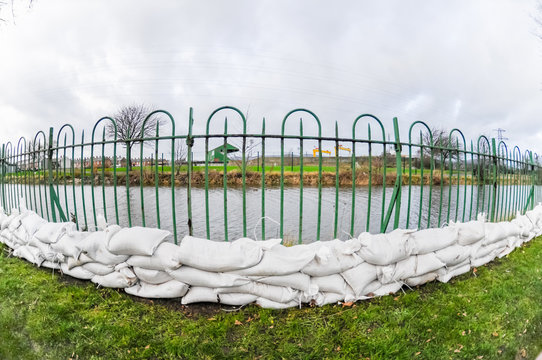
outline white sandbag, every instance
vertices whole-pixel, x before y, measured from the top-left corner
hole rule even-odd
[[[65,260],[69,269],[71,269],[77,266],[81,266],[87,263],[94,262],[96,261],[87,255],[83,253],[81,253],[77,259],[76,259],[72,257],[66,257]]]
[[[21,225],[25,230],[27,234],[31,237],[45,224],[47,223],[47,221],[34,212],[30,212],[28,215],[21,220]]]
[[[529,241],[529,238],[524,238],[520,236],[521,237],[509,237],[507,238],[508,242],[508,246],[512,248],[516,248],[521,246],[524,243]]]
[[[507,246],[498,254],[497,253],[497,257],[502,258],[506,256],[512,252],[516,248]]]
[[[496,242],[488,244],[489,245],[480,246],[477,250],[472,252],[471,258],[475,259],[485,257],[489,254],[493,252],[497,249],[506,247],[509,243],[509,241],[507,237]]]
[[[469,245],[477,242],[483,239],[485,235],[484,225],[484,221],[478,220],[476,221],[471,221],[464,223],[451,223],[450,227],[457,229],[458,233],[457,243],[460,245]]]
[[[381,283],[385,284],[423,275],[424,274],[438,270],[446,265],[436,257],[435,253],[427,253],[429,254],[418,255],[414,255],[395,264],[384,266],[377,266],[377,278]]]
[[[104,287],[115,288],[125,288],[133,286],[137,282],[137,278],[133,272],[127,267],[125,268],[119,270],[121,271],[115,271],[107,275],[97,275],[93,276],[91,280],[92,282]]]
[[[13,220],[19,217],[20,214],[15,208],[10,215],[4,218],[1,224],[1,229],[3,230],[8,229],[8,228]],[[19,223],[20,225],[20,220]]]
[[[67,275],[83,280],[88,280],[92,279],[95,275],[89,271],[79,266],[69,269],[66,263],[61,263],[61,270],[63,274]]]
[[[60,260],[64,258],[65,257],[61,254],[55,251],[51,248],[50,244],[43,243],[38,240],[34,237],[33,237],[29,240],[28,245],[38,248],[46,260],[51,261]]]
[[[314,286],[311,286],[311,277],[305,274],[299,273],[292,273],[294,274],[282,275],[278,276],[260,277],[254,276],[249,279],[265,284],[279,286],[288,287],[299,290],[309,294],[315,294],[318,292],[318,288]]]
[[[371,298],[375,296],[374,292],[379,289],[384,285],[380,282],[381,281],[375,280],[370,283],[361,291],[361,295],[357,295],[356,298],[359,299]]]
[[[469,262],[467,261],[447,269],[443,269],[439,270],[439,275],[438,273],[437,279],[439,282],[446,283],[452,278],[468,272],[470,271],[471,266]]]
[[[5,230],[0,231],[0,242],[5,243],[5,241],[10,239],[11,237],[11,232],[7,229],[3,229]]]
[[[99,231],[93,232],[77,244],[77,247],[95,261],[107,265],[113,265],[124,262],[129,258],[129,255],[119,255],[111,253],[107,248],[108,237],[109,238],[121,228],[115,225],[114,225],[109,227],[104,231]]]
[[[81,241],[90,234],[85,232],[81,232],[73,231],[75,232],[64,233],[59,239],[54,242],[50,242],[44,241],[36,235],[42,230],[40,229],[34,236],[39,241],[50,244],[52,250],[56,252],[61,253],[65,256],[68,257],[78,258],[81,252],[77,245]]]
[[[8,227],[7,227],[12,233],[20,227],[22,222],[22,219],[28,215],[28,212],[23,212],[25,213],[18,213],[10,222]]]
[[[29,239],[30,239],[28,234],[26,233],[25,229],[21,226],[16,229],[17,230],[12,231],[12,238],[17,242],[22,245],[24,245],[28,244]]]
[[[319,291],[324,292],[328,292],[344,294],[348,285],[344,279],[340,274],[335,274],[326,276],[318,277],[311,277],[311,283],[314,287],[318,288]]]
[[[322,241],[314,243],[314,247],[316,248],[316,255],[314,259],[301,269],[302,272],[311,276],[325,276],[339,273],[354,267],[363,262],[363,261],[356,253],[361,247],[361,243],[359,239],[354,239],[343,241],[336,239],[331,241]]]
[[[160,270],[145,269],[138,267],[133,267],[133,271],[140,280],[147,283],[157,285],[174,279],[167,272]]]
[[[456,242],[458,237],[458,228],[454,227],[445,227],[443,228],[432,228],[418,231],[411,234],[410,240],[413,244],[413,250],[412,254],[425,254],[446,248],[450,246]]]
[[[61,269],[61,262],[58,262],[45,260],[41,263],[40,267],[48,268],[53,270],[57,270]]]
[[[407,285],[412,287],[421,285],[435,280],[438,276],[438,272],[432,272],[421,275],[405,279],[404,281]]]
[[[14,249],[14,250],[18,248],[22,245],[12,240],[13,237],[11,236],[11,232],[8,236],[3,236],[3,243],[12,249]],[[6,231],[10,231],[8,230],[6,229]]]
[[[315,258],[317,246],[312,244],[306,245],[302,244],[288,247],[279,244],[263,252],[263,257],[257,265],[239,270],[232,271],[232,273],[248,276],[273,276],[286,275],[299,272],[310,262]]]
[[[272,300],[261,297],[257,297],[256,304],[263,308],[278,309],[285,309],[298,306],[300,305],[298,301],[293,300],[288,302],[283,303],[279,302],[276,302]]]
[[[379,288],[373,291],[373,296],[376,297],[384,296],[389,295],[395,293],[402,288],[403,284],[402,282],[395,282],[393,283],[385,284],[383,285]]]
[[[512,236],[507,238],[508,242],[508,246],[511,247],[516,248],[521,246],[525,243],[531,240],[528,238],[522,238],[521,236],[515,237]]]
[[[258,297],[254,295],[250,294],[234,293],[225,293],[223,294],[219,294],[219,301],[221,304],[233,306],[239,306],[248,304],[252,303],[256,301]]]
[[[255,282],[251,282],[241,286],[234,287],[220,288],[216,289],[219,294],[228,293],[246,293],[259,296],[257,297],[264,297],[267,299],[280,303],[286,303],[294,299],[298,299],[300,295],[299,290],[278,286],[270,285]]]
[[[125,292],[131,295],[147,298],[178,298],[183,296],[187,293],[188,289],[188,285],[175,280],[171,280],[164,283],[156,285],[157,284],[149,284],[144,282],[140,282],[136,285],[131,287],[125,288]]]
[[[108,250],[113,253],[119,255],[141,255],[152,256],[159,245],[165,241],[170,232],[165,230],[135,226],[130,228],[124,228],[122,229],[112,236],[107,245]]]
[[[40,226],[39,230],[33,235],[42,242],[47,243],[57,243],[64,234],[69,233],[76,238],[78,236],[72,233],[77,233],[75,224],[71,222],[57,223],[51,222],[47,222]]]
[[[496,257],[500,257],[500,254],[507,249],[508,249],[508,246],[501,246],[492,251],[492,253],[490,253],[494,256],[494,260]]]
[[[104,276],[109,274],[113,272],[114,270],[114,266],[112,265],[106,265],[96,262],[89,262],[82,265],[81,266],[85,269],[91,272],[96,275],[100,275]]]
[[[181,263],[199,269],[208,271],[223,272],[238,270],[254,266],[259,263],[262,258],[263,251],[256,241],[247,238],[243,238],[230,242],[218,242],[197,238],[190,236],[185,236],[180,243],[179,259]],[[253,274],[256,275],[266,275],[264,274]]]
[[[251,282],[248,278],[237,274],[227,273],[213,272],[201,270],[187,266],[181,266],[180,268],[173,270],[166,270],[167,273],[176,280],[186,283],[192,286],[198,286],[214,288],[239,286],[247,284]]]
[[[17,257],[22,258],[30,262],[39,266],[45,261],[45,259],[41,254],[40,250],[37,248],[32,246],[26,245],[25,246],[21,246],[16,249],[13,251],[13,255]]]
[[[414,249],[413,243],[410,239],[410,234],[414,231],[397,229],[389,233],[372,235],[368,233],[364,233],[360,234],[359,238],[361,242],[361,248],[359,252],[362,259],[371,264],[378,265],[388,265],[404,259],[411,255]]]
[[[485,256],[476,258],[472,258],[471,261],[470,266],[473,267],[479,267],[484,265],[492,261],[496,258],[497,254],[496,255],[493,251]]]
[[[501,222],[497,223],[484,223],[485,233],[485,237],[482,245],[487,245],[495,243],[500,241],[510,236],[519,236],[521,229],[516,224],[509,222]]]
[[[349,286],[353,289],[355,295],[358,296],[364,295],[363,290],[372,282],[377,279],[377,271],[376,266],[368,263],[363,263],[353,268],[345,271],[341,275]]]
[[[218,303],[219,299],[218,295],[215,290],[216,289],[211,288],[194,286],[189,288],[188,292],[185,294],[181,301],[182,304],[185,305],[193,303]]]
[[[314,303],[318,306],[323,306],[329,304],[336,304],[340,302],[345,301],[345,294],[343,293],[324,292],[320,292],[314,299]]]
[[[164,242],[158,246],[153,256],[145,256],[135,255],[126,260],[130,266],[154,270],[160,270],[165,271],[169,269],[178,269],[181,265],[179,258],[180,247],[172,243]]]
[[[511,222],[518,226],[520,230],[519,234],[522,238],[526,238],[530,236],[533,232],[533,228],[534,228],[533,224],[526,215],[522,215],[519,211],[516,216]]]
[[[471,246],[453,245],[446,248],[439,250],[435,252],[436,257],[441,261],[447,266],[453,266],[458,264],[462,262],[471,257],[472,248]]]
[[[5,212],[5,211],[0,205],[0,231],[1,229],[1,224],[8,216]]]
[[[531,222],[533,225],[535,231],[539,231],[542,226],[542,207],[538,204],[534,209],[526,212],[525,214]]]

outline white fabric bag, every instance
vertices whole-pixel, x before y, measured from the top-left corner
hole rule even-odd
[[[359,252],[362,259],[371,264],[378,265],[388,265],[404,259],[410,256],[414,250],[414,245],[410,238],[412,230],[404,230],[398,229],[389,233],[372,235],[373,234],[365,233],[360,234],[359,238],[361,242],[361,248]]]
[[[218,295],[214,288],[201,287],[197,286],[191,286],[188,291],[183,297],[181,301],[182,304],[185,305],[193,303],[218,303],[219,299]]]
[[[108,242],[108,250],[113,253],[119,255],[141,255],[152,256],[160,244],[163,243],[170,234],[170,232],[165,230],[135,226],[130,228],[124,228],[114,234]]]
[[[425,254],[446,248],[456,243],[458,236],[458,229],[451,226],[450,227],[438,228],[433,228],[422,230],[412,233],[410,239],[413,244],[413,254]]]
[[[135,255],[128,258],[127,262],[130,266],[143,268],[151,270],[160,270],[164,271],[172,269],[176,269],[181,266],[180,257],[180,247],[172,243],[164,242],[159,245],[152,256],[147,256]]]
[[[251,282],[248,278],[237,274],[227,273],[213,272],[196,269],[188,266],[181,266],[180,268],[173,270],[166,270],[171,277],[177,280],[188,284],[192,286],[197,286],[213,288],[238,286],[247,284]]]
[[[185,236],[180,243],[179,259],[181,263],[202,270],[218,272],[224,272],[247,268],[254,266],[259,263],[263,255],[263,251],[256,241],[247,238],[243,238],[230,242],[218,242],[197,238],[190,236]]]
[[[363,263],[342,273],[341,274],[344,279],[348,285],[352,288],[356,297],[363,295],[364,289],[372,282],[377,279],[377,270],[376,266],[368,263]]]
[[[178,298],[183,296],[187,293],[188,289],[188,285],[175,280],[171,280],[164,283],[156,285],[157,284],[149,284],[144,282],[140,282],[135,286],[124,288],[125,292],[131,295],[147,298]]]

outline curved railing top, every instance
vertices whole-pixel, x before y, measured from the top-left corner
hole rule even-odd
[[[352,137],[339,136],[342,121],[334,121],[334,131],[324,132],[321,119],[309,109],[299,108],[289,111],[280,122],[280,132],[269,131],[269,119],[261,118],[261,133],[247,134],[247,117],[237,107],[223,106],[212,111],[206,121],[204,134],[193,134],[193,109],[188,114],[188,134],[176,135],[177,124],[171,113],[158,109],[145,116],[142,126],[163,115],[169,119],[171,132],[165,131],[163,121],[157,121],[155,135],[148,137],[141,127],[135,139],[121,139],[114,117],[103,117],[93,124],[90,142],[85,144],[85,129],[79,134],[72,124],[63,124],[56,134],[56,144],[52,141],[53,131],[38,131],[32,139],[20,138],[15,144],[9,141],[2,146],[0,156],[0,202],[6,210],[17,207],[21,196],[26,197],[27,205],[45,217],[54,219],[54,213],[63,213],[84,229],[97,228],[100,213],[108,221],[127,226],[141,225],[168,228],[176,241],[183,233],[226,240],[260,229],[263,240],[271,235],[307,241],[313,239],[356,236],[361,231],[388,231],[396,227],[434,227],[454,221],[473,220],[479,212],[485,212],[491,222],[505,219],[519,211],[524,212],[542,197],[542,174],[538,154],[482,135],[471,141],[469,151],[464,133],[456,128],[434,132],[427,122],[415,121],[408,125],[408,142],[400,142],[398,121],[394,121],[394,139],[387,138],[384,123],[374,115],[362,114],[350,120]],[[213,120],[219,114],[230,112],[242,120],[243,134],[228,132],[228,118],[224,118],[224,130],[211,134]],[[209,139],[219,137],[226,145],[230,138],[243,136],[243,148],[221,154],[208,148]],[[296,114],[301,115],[298,134],[286,134],[287,122]],[[117,145],[128,147],[127,141],[141,144],[139,152],[117,152]],[[298,152],[285,153],[284,144],[285,140],[299,143]],[[355,135],[361,121],[367,121],[367,139]],[[381,139],[372,139],[371,132],[374,122],[379,130]],[[95,141],[96,131],[103,124],[103,141]],[[413,141],[413,134],[419,127],[420,141]],[[105,135],[107,126],[114,128],[106,142]],[[71,132],[72,144],[65,144]],[[318,145],[308,149],[311,140]],[[314,121],[305,121],[304,116],[312,117]]]

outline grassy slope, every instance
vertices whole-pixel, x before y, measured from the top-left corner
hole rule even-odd
[[[352,307],[332,306],[275,311],[250,306],[236,312],[227,312],[216,307],[195,313],[175,309],[174,302],[138,300],[111,289],[97,289],[90,283],[68,282],[46,270],[38,269],[20,259],[0,257],[0,359],[54,359],[81,358],[255,358],[261,355],[265,358],[358,358],[387,359],[391,358],[460,359],[490,359],[534,358],[542,349],[542,283],[540,269],[542,262],[542,237],[503,259],[453,280],[449,284],[432,283],[396,297],[392,296],[361,302]]]

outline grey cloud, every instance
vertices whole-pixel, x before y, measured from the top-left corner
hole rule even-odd
[[[189,107],[195,107],[196,129],[203,130],[206,118],[213,108],[228,104],[250,111],[249,130],[259,131],[263,115],[267,120],[268,131],[279,131],[283,115],[294,107],[308,107],[320,116],[326,133],[333,131],[335,121],[339,122],[343,134],[348,136],[353,118],[367,112],[377,115],[390,127],[392,116],[398,116],[403,126],[418,119],[446,128],[459,127],[470,139],[499,127],[507,128],[510,139],[533,148],[542,140],[542,133],[532,130],[542,109],[540,86],[540,43],[532,34],[531,13],[536,9],[533,1],[438,1],[390,2],[348,1],[330,2],[242,1],[215,2],[163,1],[159,2],[97,1],[68,2],[58,1],[36,1],[35,8],[14,26],[0,29],[3,55],[0,59],[0,122],[16,124],[0,135],[1,141],[67,122],[85,129],[101,116],[110,114],[123,104],[145,102],[170,110],[179,122],[179,131],[184,131]],[[297,131],[295,125],[288,126],[289,131]]]

